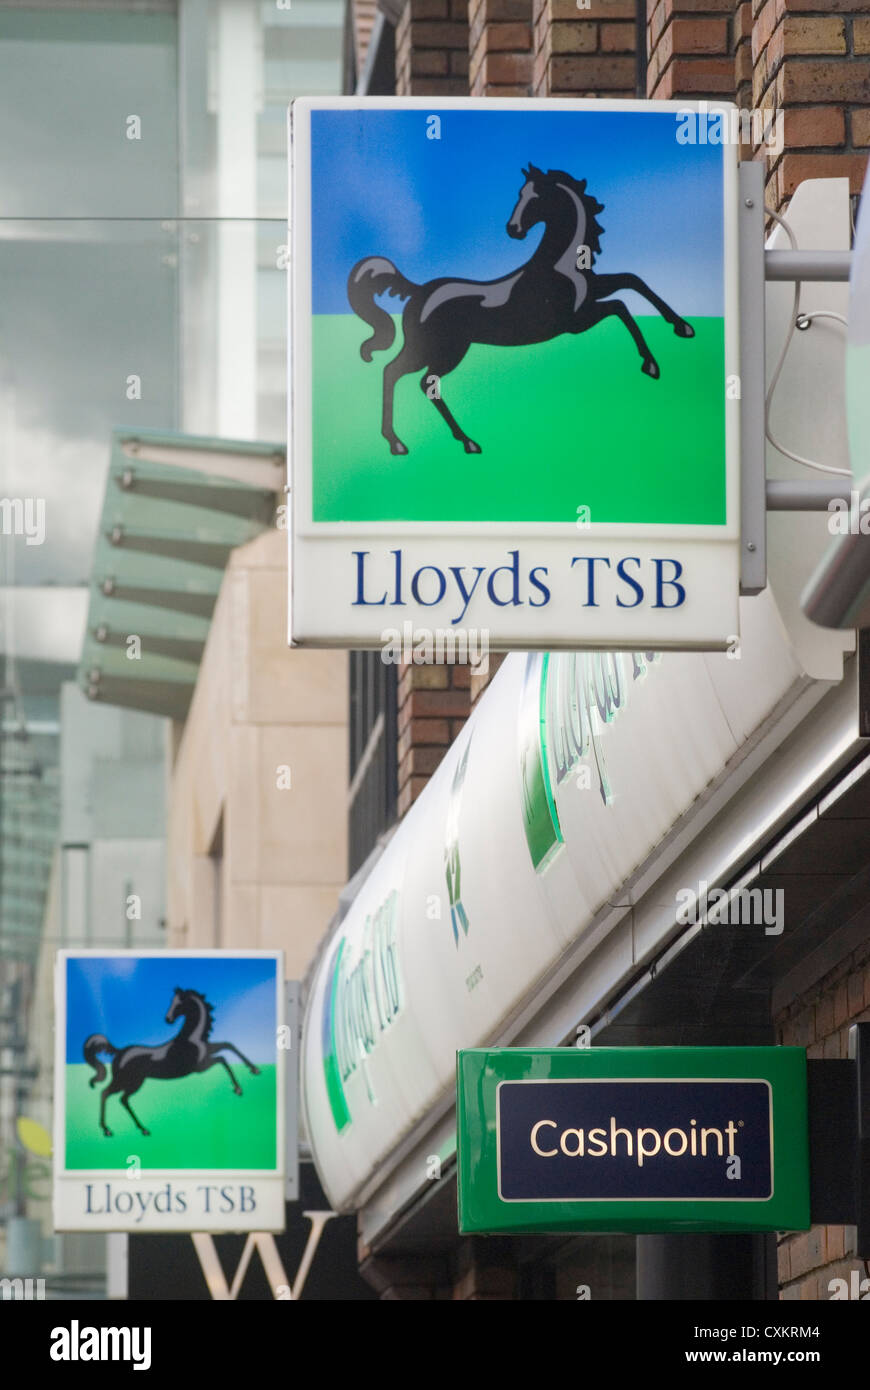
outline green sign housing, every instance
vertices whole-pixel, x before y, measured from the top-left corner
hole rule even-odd
[[[551,1049],[475,1049],[457,1053],[457,1092],[459,1220],[461,1232],[588,1230],[637,1232],[802,1230],[810,1226],[806,1054],[800,1048],[565,1048]]]

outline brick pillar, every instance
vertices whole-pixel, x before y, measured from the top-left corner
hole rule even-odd
[[[482,672],[473,667],[470,676],[470,700],[472,707],[489,685],[505,658],[505,654],[489,653],[486,673]]]
[[[576,0],[534,0],[534,55],[533,94],[537,96],[595,96],[625,98],[635,96],[635,0],[589,0],[589,8],[579,8]]]
[[[407,0],[396,29],[396,94],[400,96],[468,96],[468,0]]]
[[[768,169],[767,201],[779,209],[804,178],[848,176],[853,194],[861,191],[870,141],[870,18],[866,14],[868,0],[752,0],[754,15],[752,36],[753,78],[753,105],[756,109],[773,108],[782,114],[783,148],[771,139],[765,152]]]
[[[736,104],[742,109],[751,110],[753,103],[753,70],[752,37],[753,26],[752,11],[752,0],[737,0],[732,21],[732,48],[734,55],[734,79]],[[741,150],[741,157],[751,157],[751,150]]]
[[[472,96],[526,96],[530,94],[533,73],[532,34],[533,0],[469,0],[469,20],[470,88]]]
[[[735,0],[647,0],[649,65],[647,75],[647,92],[649,97],[663,99],[697,99],[718,97],[733,100],[735,95],[735,60],[731,32],[735,14]]]
[[[398,696],[398,814],[403,817],[423,789],[461,729],[470,711],[470,669],[468,665],[427,664],[423,665],[401,664],[399,673]]]

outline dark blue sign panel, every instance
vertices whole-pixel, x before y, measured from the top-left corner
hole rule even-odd
[[[764,1080],[589,1080],[500,1082],[497,1095],[499,1195],[503,1201],[638,1200],[767,1200],[773,1196],[771,1086]]]

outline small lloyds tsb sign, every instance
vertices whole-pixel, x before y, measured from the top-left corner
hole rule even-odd
[[[809,1191],[806,1054],[798,1048],[474,1049],[458,1053],[459,1217],[462,1232],[511,1230],[754,1231],[806,1229],[809,1225]]]

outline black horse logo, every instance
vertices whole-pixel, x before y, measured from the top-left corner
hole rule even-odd
[[[260,1072],[231,1042],[208,1042],[214,1022],[212,1007],[201,993],[191,989],[176,988],[165,1021],[168,1025],[183,1016],[184,1022],[178,1034],[164,1044],[155,1047],[133,1043],[118,1050],[103,1034],[88,1036],[83,1047],[84,1059],[97,1073],[88,1083],[94,1088],[106,1078],[107,1070],[97,1054],[107,1053],[112,1055],[112,1079],[102,1092],[100,1108],[100,1126],[105,1136],[111,1137],[112,1133],[105,1123],[106,1101],[111,1094],[121,1092],[121,1102],[143,1135],[151,1133],[140,1122],[130,1105],[129,1097],[137,1092],[147,1079],[177,1079],[221,1064],[226,1070],[236,1095],[241,1095],[242,1091],[226,1059],[218,1054],[224,1049],[231,1050],[255,1076]]]
[[[525,182],[507,225],[508,235],[521,241],[538,222],[546,227],[537,251],[522,267],[490,283],[440,277],[419,286],[404,277],[390,260],[381,256],[364,257],[349,273],[348,296],[352,309],[375,330],[359,349],[363,360],[370,363],[374,351],[389,349],[395,337],[394,321],[374,300],[384,292],[408,300],[403,313],[404,345],[399,353],[384,369],[382,432],[395,456],[409,453],[393,427],[393,398],[396,382],[405,374],[425,369],[420,386],[468,453],[481,453],[480,446],[466,435],[445,403],[440,387],[444,378],[459,365],[473,342],[510,347],[544,342],[564,333],[582,333],[614,314],[625,324],[642,358],[642,371],[655,380],[660,370],[634,318],[623,301],[608,298],[619,291],[632,290],[646,298],[682,338],[694,337],[694,329],[633,273],[600,274],[592,270],[603,230],[595,218],[604,206],[586,193],[586,180],[578,181],[560,169],[544,172],[532,165],[523,172]]]

